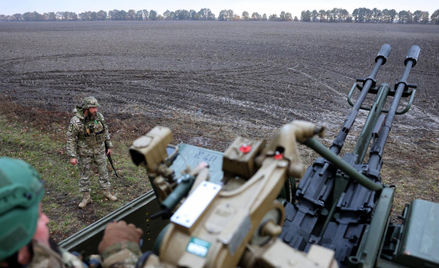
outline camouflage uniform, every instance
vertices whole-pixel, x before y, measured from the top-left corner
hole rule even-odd
[[[82,260],[58,246],[54,241],[49,239],[47,224],[49,220],[41,210],[41,204],[44,194],[43,182],[37,171],[27,163],[21,160],[4,157],[0,157],[0,267],[4,267],[61,268],[85,267]],[[90,259],[100,261],[104,267],[121,267],[134,268],[141,254],[138,243],[142,234],[141,230],[136,230],[134,226],[128,225],[123,221],[107,226],[105,233],[98,250],[102,255],[94,255]],[[20,251],[27,248],[27,251]]]
[[[73,159],[77,159],[79,164],[80,174],[79,186],[80,190],[83,194],[83,198],[77,207],[83,208],[92,202],[90,195],[90,182],[89,177],[93,162],[96,165],[99,175],[99,185],[103,191],[103,195],[110,200],[114,201],[118,200],[115,196],[111,194],[110,189],[109,175],[107,170],[106,149],[111,149],[112,145],[108,128],[105,122],[103,115],[97,112],[98,102],[94,97],[88,97],[83,100],[82,106],[78,106],[74,111],[75,116],[71,119],[67,134],[67,154]],[[75,160],[70,162],[75,165]],[[93,117],[92,113],[96,114]],[[83,113],[87,111],[86,115]]]
[[[42,245],[35,241],[33,241],[33,257],[28,267],[33,268],[59,268],[70,267],[74,268],[85,267],[80,259],[74,255],[60,248],[60,253],[54,250]]]
[[[80,191],[83,192],[90,192],[90,182],[89,177],[93,162],[97,167],[99,175],[99,184],[102,189],[108,189],[110,186],[109,177],[107,169],[107,162],[105,152],[105,146],[109,149],[112,147],[110,136],[107,125],[102,114],[97,113],[95,120],[91,120],[83,114],[81,108],[77,107],[75,110],[75,116],[71,119],[67,134],[67,154],[72,158],[79,158],[78,160],[81,176],[79,183]]]
[[[35,241],[33,243],[33,249],[34,255],[28,267],[33,268],[81,268],[85,267],[82,261],[76,256],[63,249],[60,248],[58,252],[52,249],[46,247]],[[135,242],[123,242],[117,243],[105,249],[101,256],[97,255],[91,257],[99,262],[100,262],[103,268],[135,268],[138,260],[141,255],[140,247]]]
[[[102,261],[101,263],[103,268],[125,268],[132,267],[132,268],[136,267],[138,260],[142,254],[139,245],[133,242],[129,241],[120,242],[108,247],[103,251],[101,255]]]

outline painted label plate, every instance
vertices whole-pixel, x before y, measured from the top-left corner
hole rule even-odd
[[[206,241],[199,239],[195,237],[192,237],[186,249],[186,251],[193,254],[201,257],[204,258],[206,257],[210,246],[210,243]]]
[[[211,182],[203,181],[173,215],[171,218],[171,222],[178,224],[185,227],[190,228],[215,197],[221,189],[220,185]]]

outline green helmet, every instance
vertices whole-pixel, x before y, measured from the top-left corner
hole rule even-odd
[[[94,107],[98,107],[100,106],[96,98],[95,98],[91,96],[83,99],[82,107],[81,108],[85,110]]]
[[[32,239],[34,235],[39,215],[39,204],[43,197],[44,193],[43,183],[40,176],[32,166],[21,160],[1,156],[0,161],[0,254],[0,261],[10,256],[29,243]]]

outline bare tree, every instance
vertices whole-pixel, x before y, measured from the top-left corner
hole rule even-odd
[[[101,10],[96,14],[97,16],[97,20],[106,20],[107,18],[107,12],[102,10]]]
[[[311,13],[311,20],[314,22],[316,22],[318,17],[318,13],[317,10],[314,9]]]
[[[279,20],[284,21],[285,21],[285,12],[283,11],[282,10],[279,16]]]
[[[277,14],[272,14],[269,16],[269,20],[271,21],[275,21],[279,20],[279,17],[278,19]]]
[[[305,22],[309,22],[311,19],[311,12],[308,10],[304,11],[302,11],[301,14],[301,20]]]
[[[136,11],[132,9],[131,8],[128,12],[128,20],[135,20],[136,18]]]
[[[151,10],[149,13],[149,19],[152,20],[157,20],[157,12],[155,10]]]
[[[319,11],[319,21],[322,22],[327,21],[327,16],[326,11],[322,9],[322,10]]]
[[[254,20],[258,21],[261,20],[261,15],[259,13],[255,12],[253,13],[252,14],[251,19]]]
[[[144,20],[148,20],[149,14],[148,10],[144,9],[142,10],[143,14],[143,18]]]
[[[439,9],[438,9],[431,15],[431,19],[432,23],[433,23],[437,25],[439,25]]]
[[[242,20],[249,20],[249,13],[246,11],[243,12],[241,18],[242,16]]]

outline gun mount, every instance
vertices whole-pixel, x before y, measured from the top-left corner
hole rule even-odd
[[[318,159],[307,171],[297,188],[294,201],[285,205],[287,219],[284,224],[281,238],[292,247],[306,252],[310,245],[318,244],[334,250],[337,259],[341,267],[389,267],[391,262],[398,262],[397,267],[424,267],[439,265],[430,247],[426,252],[422,250],[426,243],[438,246],[439,238],[434,241],[422,241],[415,235],[414,226],[425,228],[432,226],[425,217],[439,218],[438,205],[426,201],[416,200],[406,207],[402,215],[413,213],[413,206],[420,210],[416,212],[424,216],[417,218],[403,216],[403,224],[391,224],[390,217],[393,202],[394,188],[384,185],[380,191],[381,180],[380,171],[383,164],[382,157],[386,141],[396,114],[403,114],[408,111],[414,98],[416,85],[406,83],[411,69],[416,64],[420,50],[418,46],[411,47],[404,63],[405,69],[400,81],[392,88],[387,84],[376,85],[375,77],[381,65],[385,63],[391,49],[390,45],[383,45],[375,60],[376,64],[370,76],[364,79],[356,79],[364,85],[354,84],[347,100],[353,107],[329,150],[317,144],[311,139],[304,143],[325,157]],[[360,109],[368,111],[369,113],[353,152],[344,154],[342,163],[355,170],[351,175],[333,160],[340,160],[332,156],[339,153]],[[376,94],[374,101],[370,107],[364,106],[363,103],[367,94]],[[403,96],[410,98],[405,109],[396,111]],[[362,183],[353,176],[355,172],[368,177],[368,184]],[[352,93],[357,87],[361,92],[354,105],[351,99]],[[417,202],[426,202],[425,206],[430,209],[431,214],[421,210]],[[388,110],[382,109],[389,96],[393,98]],[[369,161],[363,161],[369,148]],[[405,250],[410,247],[410,251]]]
[[[416,199],[406,206],[401,215],[401,223],[392,222],[391,214],[395,187],[384,185],[380,174],[383,163],[382,156],[395,116],[406,113],[413,102],[417,86],[407,82],[411,68],[416,65],[420,50],[418,46],[411,47],[404,61],[405,69],[401,78],[393,87],[385,83],[378,85],[375,77],[380,69],[386,62],[391,50],[390,45],[384,44],[375,58],[375,65],[370,75],[366,78],[357,79],[348,95],[348,102],[353,107],[329,149],[312,136],[323,133],[323,129],[313,124],[296,121],[283,127],[271,143],[239,138],[230,146],[221,158],[222,162],[208,161],[209,165],[198,165],[201,159],[177,147],[172,155],[166,147],[172,140],[170,131],[164,128],[158,128],[136,141],[130,151],[135,163],[146,167],[158,201],[152,202],[152,198],[138,207],[128,207],[108,217],[104,221],[123,219],[129,214],[134,223],[145,228],[145,239],[156,241],[154,246],[142,247],[153,251],[158,257],[147,259],[151,264],[160,267],[266,267],[291,267],[297,259],[297,267],[333,267],[337,265],[341,267],[439,267],[439,226],[439,204]],[[368,111],[368,115],[352,152],[339,156],[348,135],[360,110]],[[307,145],[322,156],[304,172],[297,150],[296,141]],[[188,159],[197,158],[196,165],[177,167],[179,157],[175,152]],[[60,244],[69,249],[76,249],[82,245],[70,243],[71,240]],[[375,95],[372,105],[365,105],[366,95]],[[405,109],[397,110],[403,97],[408,99]],[[158,204],[155,208],[146,210],[147,223],[145,227],[145,208],[153,203]],[[357,88],[360,92],[355,102],[351,98]],[[94,228],[96,234],[103,228],[98,222]],[[222,168],[221,173],[211,173],[220,164]],[[217,155],[210,154],[205,160],[217,159]],[[302,178],[296,188],[295,178]],[[165,227],[157,237],[156,230]],[[384,109],[386,102],[390,102],[389,109]],[[198,156],[206,153],[199,151]],[[182,175],[176,178],[179,171]]]

